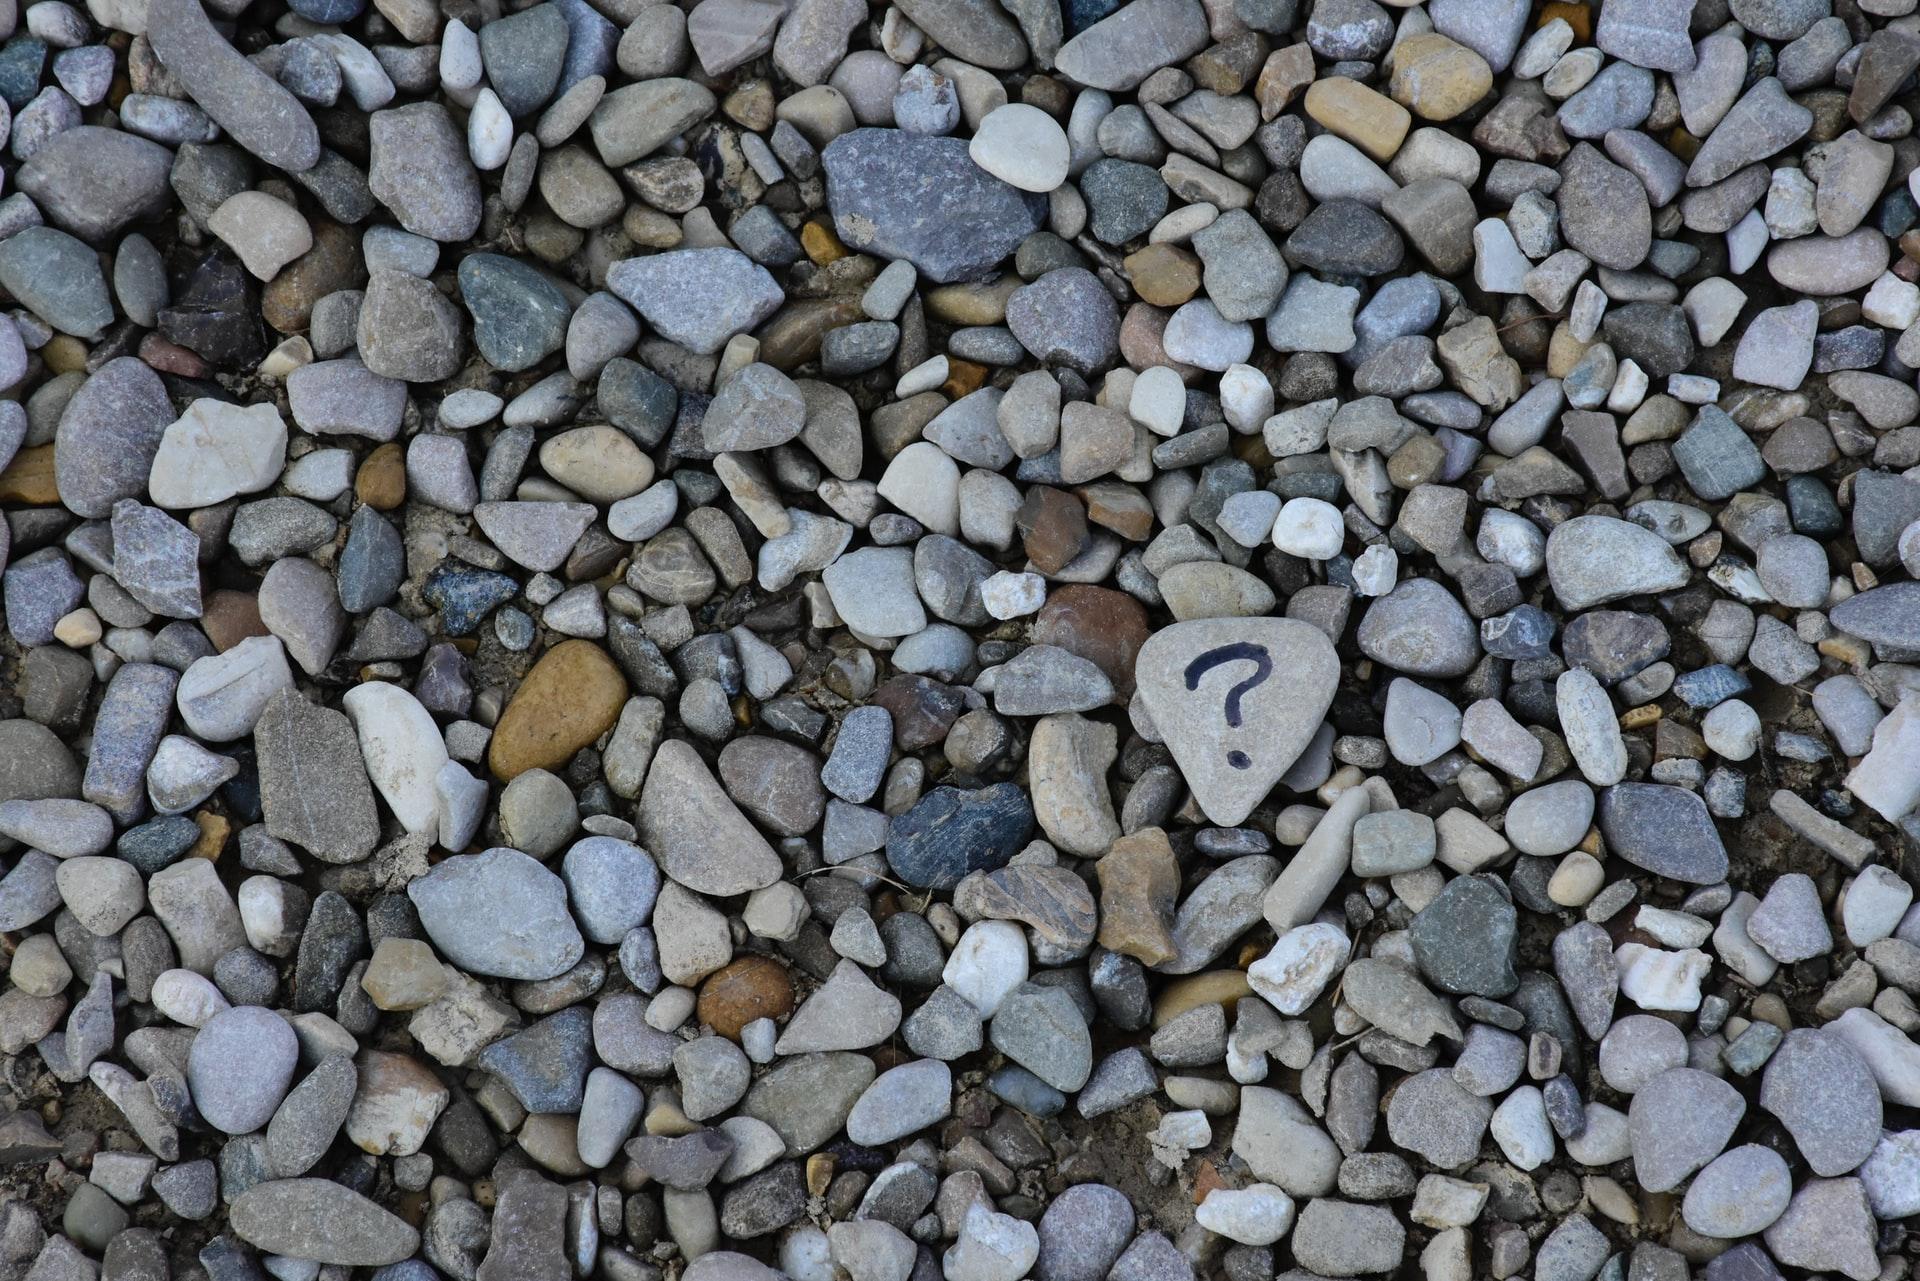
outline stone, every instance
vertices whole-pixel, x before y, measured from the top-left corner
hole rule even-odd
[[[407,1223],[351,1189],[328,1179],[276,1179],[252,1185],[232,1201],[228,1218],[235,1235],[267,1253],[346,1267],[383,1267],[410,1258],[419,1247],[421,1235]]]
[[[641,797],[642,837],[666,874],[699,893],[721,895],[745,893],[777,881],[784,870],[779,857],[742,814],[690,745],[679,739],[667,739],[656,750]]]
[[[591,641],[571,638],[548,650],[529,672],[499,720],[488,749],[488,763],[495,776],[508,781],[531,769],[552,769],[560,766],[613,727],[628,696],[627,682],[605,651]]]
[[[260,492],[274,483],[284,466],[287,437],[286,424],[272,404],[238,406],[206,397],[192,402],[184,413],[164,428],[149,468],[147,491],[156,506],[175,510],[207,507],[238,495]]]
[[[216,31],[203,9],[191,0],[163,0],[147,9],[145,27],[154,53],[202,109],[244,148],[267,163],[295,174],[312,168],[320,160],[321,148],[317,128],[304,107],[271,77],[245,58]]]
[[[608,269],[606,286],[635,309],[659,334],[703,356],[717,352],[733,335],[757,326],[777,310],[786,297],[767,270],[733,249],[695,248],[618,261]]]
[[[1674,1188],[1721,1153],[1745,1112],[1745,1101],[1728,1083],[1694,1068],[1680,1066],[1655,1077],[1636,1093],[1628,1114],[1635,1174],[1642,1186],[1659,1192]]]
[[[977,278],[1012,252],[1022,238],[1040,226],[1042,202],[981,170],[971,159],[963,140],[876,129],[858,129],[834,139],[821,154],[836,231],[847,246],[884,257],[911,260],[923,275],[939,283]],[[928,216],[936,193],[940,217]]]
[[[1696,795],[1681,788],[1658,784],[1620,783],[1602,791],[1599,804],[1599,826],[1610,850],[1629,862],[1654,873],[1693,884],[1713,884],[1724,877],[1728,866],[1726,851],[1703,802]]]
[[[1066,134],[1050,115],[1025,103],[1014,103],[992,110],[981,122],[969,144],[969,156],[988,173],[1021,190],[1042,193],[1051,191],[1067,179],[1069,164],[1069,149]]]
[[[310,704],[287,684],[267,696],[253,732],[260,779],[261,805],[270,834],[295,843],[326,863],[358,863],[371,852],[379,836],[372,791],[351,722],[340,713]]]
[[[1176,624],[1155,634],[1141,650],[1135,669],[1142,700],[1210,820],[1226,826],[1238,825],[1294,763],[1316,731],[1333,694],[1339,664],[1323,633],[1290,619],[1205,619]],[[1191,697],[1209,675],[1222,682],[1220,712]],[[1229,685],[1223,679],[1248,661],[1254,666]],[[1222,751],[1222,731],[1234,731],[1231,749]]]
[[[438,864],[431,873],[412,882],[407,890],[435,947],[452,963],[475,973],[522,980],[549,980],[569,970],[583,955],[584,942],[566,906],[566,888],[560,879],[518,850],[497,847],[478,855],[460,855]]]
[[[116,501],[139,497],[146,491],[148,474],[174,413],[159,376],[141,361],[121,356],[106,363],[77,390],[60,416],[55,442],[55,471],[61,502],[76,514],[90,518],[110,517]],[[14,288],[0,269],[0,282]]]
[[[1054,62],[1060,73],[1089,89],[1115,92],[1133,89],[1155,71],[1197,53],[1210,41],[1206,14],[1195,0],[1146,0],[1145,5],[1125,6],[1083,29],[1059,49]]]
[[[257,1006],[240,1006],[217,1013],[194,1037],[187,1065],[187,1078],[197,1110],[209,1123],[229,1134],[249,1134],[266,1126],[288,1089],[296,1062],[298,1046],[292,1029],[274,1013]]]

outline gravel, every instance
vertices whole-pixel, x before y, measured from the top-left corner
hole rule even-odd
[[[1912,846],[1920,837],[1920,497],[1911,122],[1900,95],[1920,57],[1898,0],[1530,7],[1521,0],[946,0],[538,4],[457,15],[407,0],[291,0],[291,12],[45,1],[0,14],[8,198],[0,202],[0,848],[8,1083],[0,1272],[31,1278],[131,1277],[796,1281],[1244,1281],[1278,1275],[1629,1279],[1898,1275],[1910,1258],[1896,1223],[1920,1209]]]

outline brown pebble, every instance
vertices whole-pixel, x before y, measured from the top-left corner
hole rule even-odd
[[[737,1042],[745,1025],[761,1017],[781,1019],[794,1008],[794,993],[792,981],[785,966],[767,955],[748,955],[733,961],[706,979],[699,992],[696,1008],[698,1018],[717,1033]]]
[[[32,506],[46,506],[59,503],[60,497],[55,478],[54,459],[55,445],[48,444],[20,449],[6,469],[0,472],[0,501]]]
[[[500,718],[489,748],[489,763],[494,775],[508,781],[532,768],[559,770],[579,751],[611,729],[627,698],[627,681],[605,651],[591,641],[572,638],[546,652],[526,676]]]
[[[204,603],[201,627],[218,651],[225,652],[245,639],[269,634],[259,614],[257,598],[251,594],[229,589],[220,589],[211,593]]]
[[[1021,536],[1026,554],[1040,572],[1047,574],[1057,573],[1084,549],[1089,539],[1085,506],[1069,492],[1037,484],[1028,491],[1016,515],[1016,527]]]
[[[355,489],[360,501],[380,511],[394,510],[404,502],[406,494],[405,455],[397,442],[389,442],[376,447],[362,463],[355,478]]]

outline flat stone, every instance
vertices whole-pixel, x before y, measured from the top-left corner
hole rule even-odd
[[[691,746],[680,739],[668,739],[657,748],[641,798],[641,836],[668,876],[703,894],[730,895],[748,892],[779,880],[784,868],[779,857],[735,805]]]
[[[1323,632],[1292,620],[1219,618],[1183,622],[1154,634],[1140,652],[1135,671],[1141,698],[1211,821],[1226,826],[1238,825],[1288,770],[1316,732],[1337,683],[1338,662]],[[1193,696],[1210,677],[1222,684],[1218,711]],[[1231,749],[1223,750],[1222,733],[1230,733]]]
[[[1206,14],[1196,0],[1148,0],[1123,7],[1080,31],[1060,48],[1054,59],[1057,69],[1071,80],[1092,89],[1114,92],[1132,90],[1159,68],[1179,62],[1204,48],[1210,39]]]
[[[270,76],[242,55],[217,32],[203,9],[195,0],[162,0],[147,7],[146,34],[158,58],[204,111],[244,148],[273,166],[296,174],[310,169],[320,160],[321,150],[317,128],[303,105]]]
[[[518,850],[497,847],[478,855],[461,855],[446,860],[408,886],[408,895],[419,911],[423,927],[443,955],[454,964],[475,973],[520,980],[546,980],[568,971],[583,955],[584,941],[566,908],[566,889],[561,879]]]
[[[1011,253],[1041,222],[1043,201],[1035,194],[1022,192],[980,169],[968,155],[966,141],[877,129],[858,129],[834,139],[822,152],[829,203],[840,239],[850,247],[885,257],[911,260],[924,276],[941,283],[977,279]]]
[[[1865,1060],[1844,1038],[1822,1030],[1798,1027],[1788,1032],[1767,1064],[1762,1079],[1760,1105],[1782,1121],[1815,1174],[1831,1176],[1851,1172],[1872,1155],[1881,1138],[1882,1109],[1879,1088]]]
[[[1601,792],[1598,820],[1610,850],[1631,863],[1659,875],[1695,884],[1711,884],[1725,877],[1727,866],[1726,850],[1700,797],[1681,788],[1656,784],[1620,783]]]
[[[1746,1103],[1730,1084],[1695,1068],[1681,1066],[1656,1077],[1635,1094],[1628,1114],[1635,1174],[1641,1185],[1651,1191],[1664,1191],[1674,1188],[1721,1153],[1745,1112]]]
[[[229,1222],[235,1235],[267,1253],[346,1267],[383,1267],[410,1258],[419,1247],[421,1235],[404,1221],[346,1186],[324,1178],[277,1180],[254,1184],[234,1199],[229,1208]]]
[[[767,270],[732,248],[704,248],[679,250],[616,262],[608,269],[606,286],[628,303],[660,334],[702,356],[716,353],[734,334],[753,328],[776,312],[786,296]]]
[[[341,713],[314,705],[298,695],[289,685],[268,696],[253,731],[260,779],[261,805],[270,834],[298,845],[326,863],[351,863],[366,858],[378,841],[379,832],[372,791],[351,722]]]
[[[1547,539],[1547,572],[1557,598],[1564,609],[1579,610],[1627,597],[1673,591],[1685,586],[1691,577],[1686,565],[1663,539],[1643,527],[1608,516],[1579,516],[1556,527]]]

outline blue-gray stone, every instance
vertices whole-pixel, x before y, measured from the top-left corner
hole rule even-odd
[[[337,589],[342,608],[350,614],[360,614],[391,601],[406,574],[405,550],[400,534],[390,522],[372,507],[363,504],[356,511],[349,525],[347,541],[339,559]]]
[[[1793,527],[1796,532],[1819,538],[1833,537],[1845,527],[1845,519],[1829,487],[1817,477],[1809,475],[1794,475],[1787,478],[1785,485],[1786,498]],[[1856,519],[1859,511],[1859,477],[1869,474],[1863,471],[1855,475],[1855,505]]]
[[[65,555],[56,548],[45,548],[12,562],[0,582],[0,603],[4,604],[8,629],[18,644],[27,648],[50,644],[54,639],[54,628],[59,619],[79,606],[85,597],[85,587]]]
[[[16,113],[36,96],[47,55],[47,45],[36,37],[23,33],[10,40],[0,51],[0,97]]]
[[[358,17],[365,7],[365,0],[289,0],[290,7],[303,17],[314,23],[325,25],[340,25]]]
[[[1858,594],[1836,606],[1829,615],[1831,623],[1841,630],[1877,646],[1904,649],[1920,648],[1920,582],[1909,581],[1890,584]]]
[[[859,128],[836,138],[822,153],[829,202],[838,235],[849,247],[883,257],[913,261],[923,275],[939,283],[979,279],[1012,253],[1026,236],[1041,227],[1048,204],[1044,196],[1019,190],[985,172],[971,160],[966,139],[921,135],[881,128]]]
[[[1713,664],[1678,675],[1673,682],[1673,693],[1692,708],[1710,708],[1748,691],[1752,684],[1744,674],[1725,664]]]
[[[1519,984],[1514,964],[1517,932],[1517,912],[1513,902],[1495,877],[1469,875],[1456,877],[1447,883],[1438,896],[1414,917],[1408,933],[1419,972],[1441,990],[1455,995],[1506,996]]]
[[[516,580],[504,574],[484,570],[444,566],[431,576],[422,591],[423,598],[440,612],[442,632],[451,636],[470,635],[495,608],[514,597],[520,589]]]
[[[565,296],[551,280],[530,265],[500,254],[469,254],[457,270],[461,296],[474,320],[474,342],[491,365],[508,372],[524,371],[563,347],[571,309]]]
[[[1602,791],[1598,808],[1598,822],[1609,849],[1629,863],[1660,876],[1693,884],[1712,884],[1726,878],[1728,854],[1704,802],[1696,794],[1678,786],[1638,783],[1620,783]]]
[[[1693,493],[1708,501],[1719,501],[1758,483],[1768,471],[1759,450],[1741,427],[1727,414],[1714,405],[1703,406],[1692,424],[1671,447],[1674,458]]]
[[[622,31],[584,0],[554,0],[552,7],[558,10],[567,25],[569,34],[561,74],[554,91],[557,97],[588,76],[609,74],[613,67],[615,53]]]
[[[200,830],[197,824],[182,814],[157,818],[128,830],[119,837],[115,846],[116,854],[139,869],[144,876],[150,876],[182,858],[199,838]]]
[[[304,106],[266,72],[246,58],[216,30],[199,0],[149,0],[146,33],[153,50],[167,70],[181,82],[194,102],[238,144],[267,163],[293,174],[312,168],[321,157],[318,129]]]
[[[478,35],[487,80],[511,116],[522,117],[545,105],[555,93],[563,71],[569,43],[569,24],[556,4],[542,4],[484,25]]]
[[[1026,1069],[1017,1065],[1009,1064],[998,1069],[989,1076],[986,1083],[991,1092],[1014,1107],[1032,1116],[1044,1118],[1055,1116],[1065,1108],[1066,1096]]]
[[[82,797],[112,812],[123,823],[140,817],[146,805],[145,774],[168,723],[179,673],[151,663],[128,663],[120,668],[109,683],[97,713],[93,730],[92,751],[82,783]]]
[[[115,314],[96,252],[70,234],[53,227],[33,225],[0,241],[0,285],[25,307],[54,328],[82,339],[93,340],[112,322]]]
[[[1551,652],[1551,642],[1557,627],[1555,620],[1543,610],[1531,604],[1523,604],[1503,614],[1484,619],[1480,622],[1481,644],[1488,654],[1501,659],[1514,660],[1547,657]]]
[[[950,889],[970,872],[995,870],[1006,865],[1028,840],[1034,827],[1034,812],[1026,791],[1012,782],[1002,782],[970,792],[949,786],[936,787],[890,826],[886,850],[888,863],[897,876],[918,888]]]
[[[680,396],[673,384],[643,365],[623,357],[615,357],[601,371],[596,392],[596,405],[608,420],[648,450],[658,445],[674,422]]]
[[[88,125],[65,130],[40,146],[18,173],[18,188],[32,197],[50,223],[87,241],[101,243],[132,221],[163,212],[171,197],[169,177],[174,155],[167,148],[131,133]]]
[[[1144,234],[1166,213],[1170,193],[1156,168],[1119,158],[1103,158],[1088,166],[1078,184],[1089,207],[1089,228],[1096,239],[1105,244],[1117,246]]]
[[[525,1108],[535,1114],[578,1112],[582,1103],[586,1076],[592,1065],[592,1014],[582,1006],[570,1007],[482,1050],[476,1061],[478,1067],[499,1076]]]

